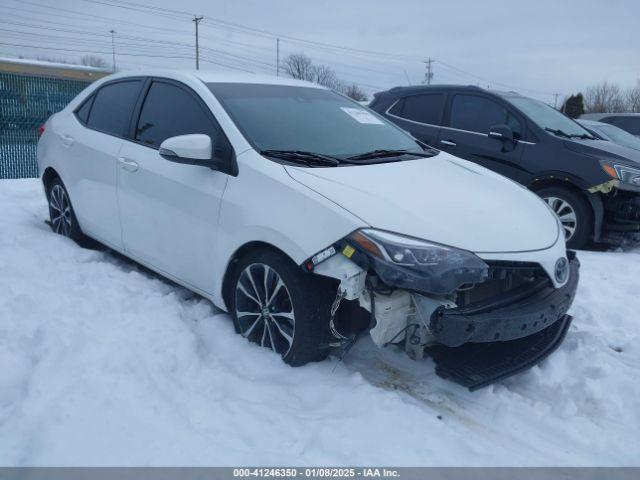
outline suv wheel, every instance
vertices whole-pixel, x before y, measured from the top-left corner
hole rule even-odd
[[[54,232],[69,238],[79,243],[83,242],[85,238],[81,231],[71,204],[68,193],[63,183],[59,178],[55,178],[49,183],[47,194],[51,227]]]
[[[565,239],[569,248],[582,248],[590,242],[592,233],[593,217],[590,206],[585,198],[581,195],[571,190],[561,187],[548,187],[537,191],[537,194],[542,197],[556,214],[560,220],[565,235]]]
[[[284,361],[293,366],[300,366],[312,361],[324,360],[330,351],[324,345],[329,338],[329,324],[330,306],[336,294],[336,285],[331,281],[304,271],[283,254],[267,249],[253,252],[241,259],[234,269],[229,296],[229,308],[237,332],[246,338],[281,355]]]

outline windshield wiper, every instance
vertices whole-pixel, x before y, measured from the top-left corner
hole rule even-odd
[[[342,163],[340,159],[319,153],[296,150],[261,150],[259,154],[278,158],[293,162],[301,163],[306,165],[313,164],[327,166],[336,166]]]
[[[576,138],[592,140],[596,140],[596,137],[592,135],[586,134],[573,134],[572,133],[571,138]]]
[[[555,129],[547,127],[545,127],[545,130],[554,134],[557,136],[561,136],[567,138],[571,138],[573,137],[569,134],[560,129]]]
[[[419,157],[429,157],[433,156],[433,153],[427,152],[416,152],[408,150],[393,150],[380,149],[360,154],[347,157],[347,160],[365,160],[378,158],[391,157],[405,155],[411,155]]]
[[[558,136],[561,136],[567,138],[576,138],[593,140],[597,139],[595,137],[586,133],[584,134],[571,134],[567,133],[560,129],[553,129],[545,126],[545,130],[550,132]]]

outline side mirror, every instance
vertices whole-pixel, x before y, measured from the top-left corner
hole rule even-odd
[[[503,142],[513,142],[514,136],[512,129],[508,125],[504,124],[499,124],[501,125],[496,125],[492,126],[489,130],[488,137],[494,139],[499,140]]]
[[[190,134],[171,137],[163,141],[159,149],[159,155],[171,162],[192,165],[204,166],[216,169],[222,165],[222,162],[213,158],[213,147],[211,139],[208,135],[202,134]]]

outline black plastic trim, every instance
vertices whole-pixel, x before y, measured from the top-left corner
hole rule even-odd
[[[428,348],[427,352],[433,359],[436,364],[436,374],[442,378],[455,382],[473,391],[482,388],[526,370],[536,365],[553,353],[561,345],[565,338],[572,321],[572,317],[568,315],[562,315],[557,322],[538,333],[524,338],[507,342],[499,342],[480,344],[469,344],[454,348],[439,346]]]
[[[459,308],[451,309],[440,308],[431,316],[430,329],[436,342],[451,347],[456,347],[466,343],[487,343],[499,341],[508,341],[526,337],[539,332],[553,324],[567,312],[573,302],[579,279],[579,261],[574,257],[570,262],[570,277],[566,284],[559,288],[553,287],[548,280],[535,285],[517,289],[510,293],[500,297],[496,304],[475,304]]]

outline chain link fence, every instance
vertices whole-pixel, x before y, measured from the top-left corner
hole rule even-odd
[[[42,125],[50,115],[61,110],[82,90],[91,82],[86,81],[43,76],[34,76],[0,72],[0,179],[30,178],[38,176],[36,149],[38,138],[38,127]]]

